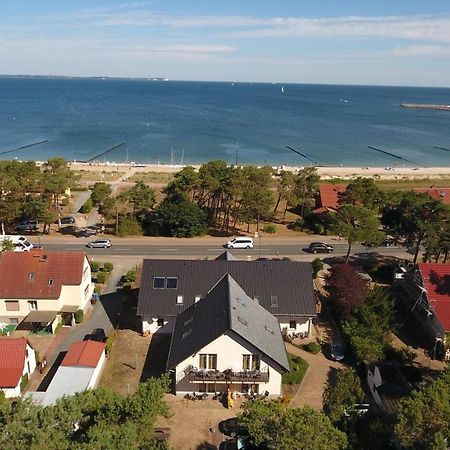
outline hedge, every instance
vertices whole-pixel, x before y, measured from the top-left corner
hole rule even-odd
[[[88,214],[92,211],[93,207],[93,203],[91,197],[89,197],[86,201],[81,207],[79,211],[80,213],[84,214]]]
[[[104,271],[107,272],[112,272],[113,268],[113,263],[109,262],[105,262],[103,266]]]
[[[98,283],[105,284],[109,276],[109,272],[101,271],[96,273],[96,282]]]
[[[79,309],[75,312],[74,316],[75,320],[75,321],[77,324],[82,322],[84,318],[84,314],[83,310]]]
[[[94,272],[98,272],[99,270],[99,263],[96,261],[91,261],[90,265],[91,267],[91,271]]]
[[[308,368],[308,363],[300,357],[292,355],[293,354],[288,353],[288,357],[291,369],[291,372],[284,373],[282,376],[282,382],[289,385],[300,384],[304,377]]]

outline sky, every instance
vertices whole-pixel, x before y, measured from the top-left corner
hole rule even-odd
[[[136,77],[164,77],[174,80],[241,81],[267,82],[428,86],[450,86],[450,0],[239,0],[155,0],[151,1],[83,0],[24,0],[12,2],[0,0],[0,74]]]

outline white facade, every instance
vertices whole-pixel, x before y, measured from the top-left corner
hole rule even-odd
[[[144,333],[148,332],[152,334],[160,333],[171,334],[173,331],[175,323],[175,317],[166,317],[162,318],[146,318],[142,322],[142,332]],[[281,331],[291,335],[295,333],[302,333],[309,337],[311,332],[312,318],[301,318],[295,317],[290,320],[288,320],[284,317],[279,320]],[[165,323],[162,327],[161,323]]]
[[[0,299],[0,322],[11,323],[19,323],[32,311],[52,311],[59,312],[64,307],[71,306],[75,308],[84,309],[89,302],[94,291],[94,284],[91,280],[91,270],[87,258],[84,258],[82,281],[79,285],[62,285],[60,296],[56,299],[14,298]]]
[[[269,395],[277,396],[281,395],[281,386],[282,382],[280,369],[276,369],[274,364],[270,359],[263,355],[254,347],[235,334],[232,333],[221,336],[176,366],[174,370],[176,394],[183,394],[195,392],[227,392],[228,387],[233,392],[248,392],[249,388],[256,392],[263,393],[268,390]],[[260,371],[263,375],[268,372],[268,381],[255,381],[250,382],[234,381],[218,381],[214,382],[210,381],[189,381],[188,372],[190,368],[201,368],[200,357],[201,354],[212,355],[217,355],[217,361],[215,369],[220,372],[228,370],[237,373],[244,370],[243,363],[243,359],[244,355],[259,355],[260,363]]]
[[[27,343],[26,346],[26,352],[24,362],[24,366],[21,377],[27,374],[29,378],[36,368],[36,358],[34,349]],[[0,388],[4,393],[6,398],[10,398],[19,397],[21,394],[21,390],[20,386],[22,378],[20,378],[18,383],[16,387],[10,388]]]

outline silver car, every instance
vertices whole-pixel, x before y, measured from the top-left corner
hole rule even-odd
[[[107,239],[98,239],[88,243],[86,246],[89,248],[107,248],[111,247],[112,243],[111,240]]]

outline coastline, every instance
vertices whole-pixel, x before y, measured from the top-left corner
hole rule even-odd
[[[400,167],[354,167],[338,166],[336,167],[317,167],[317,173],[324,179],[351,179],[359,176],[372,177],[379,179],[393,180],[400,179],[434,179],[450,177],[450,167],[428,167],[424,168]],[[190,166],[188,165],[152,164],[102,163],[93,163],[69,162],[70,170],[96,172],[124,172],[128,178],[136,173],[154,172],[165,173],[175,173],[180,171],[184,167]],[[273,166],[274,169],[283,169],[295,173],[305,166]],[[201,165],[191,165],[198,170]]]

